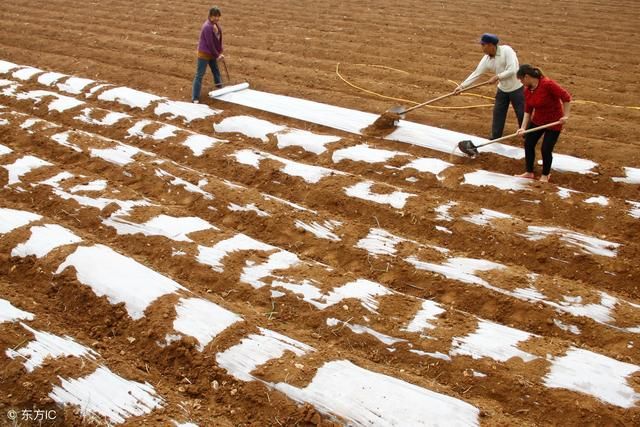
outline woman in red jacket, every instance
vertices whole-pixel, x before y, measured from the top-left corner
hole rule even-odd
[[[543,163],[542,174],[539,181],[549,182],[552,159],[552,153],[561,131],[563,125],[569,117],[571,96],[568,92],[551,79],[544,76],[540,69],[527,64],[522,64],[517,72],[517,77],[523,84],[525,88],[525,112],[522,124],[517,133],[522,133],[525,129],[537,127],[557,121],[561,121],[561,124],[527,134],[525,140],[526,172],[518,176],[526,178],[534,178],[535,147],[541,136],[544,136],[541,148]]]

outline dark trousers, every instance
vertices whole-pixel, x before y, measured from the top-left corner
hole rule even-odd
[[[197,58],[196,74],[193,81],[192,94],[192,100],[198,100],[200,96],[202,81],[206,71],[207,65],[211,68],[216,88],[222,87],[222,82],[220,72],[217,63],[216,59],[207,60],[202,58]]]
[[[549,175],[553,158],[552,153],[555,145],[558,140],[561,131],[546,129],[542,129],[526,135],[524,145],[525,145],[526,167],[526,172],[533,172],[535,160],[535,148],[541,136],[544,135],[543,142],[541,148],[543,163],[542,175]],[[528,129],[540,126],[533,123],[529,124]]]
[[[491,139],[495,139],[500,138],[503,134],[508,109],[510,104],[513,106],[518,122],[519,127],[522,123],[524,112],[524,88],[522,87],[511,92],[505,92],[499,89],[498,88],[495,97],[495,103],[493,111],[492,132]]]

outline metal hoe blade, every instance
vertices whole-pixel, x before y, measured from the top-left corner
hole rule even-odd
[[[403,117],[406,109],[403,107],[398,105],[393,107],[388,110],[387,111],[387,112],[397,114]]]
[[[470,157],[474,157],[478,155],[479,153],[476,146],[474,145],[472,141],[468,140],[463,140],[458,143],[458,147],[462,153],[463,153]]]

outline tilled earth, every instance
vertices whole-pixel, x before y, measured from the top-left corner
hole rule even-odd
[[[348,425],[345,414],[296,400],[273,384],[307,387],[324,364],[341,360],[468,403],[478,409],[480,425],[640,425],[640,373],[631,367],[626,380],[630,406],[603,400],[601,394],[551,387],[546,383],[553,361],[579,348],[631,366],[639,366],[640,284],[640,195],[638,185],[621,181],[626,168],[639,168],[640,111],[639,48],[629,41],[640,16],[638,3],[546,2],[516,7],[499,2],[269,2],[241,1],[222,6],[227,61],[232,82],[249,81],[253,89],[372,112],[382,112],[395,103],[419,102],[449,91],[474,68],[481,56],[477,35],[490,30],[517,49],[520,61],[536,64],[571,92],[577,102],[555,151],[598,162],[592,174],[554,172],[551,184],[532,183],[526,192],[465,184],[465,175],[480,170],[511,174],[522,172],[523,162],[488,153],[471,160],[378,138],[360,136],[205,98],[212,79],[206,75],[202,110],[211,114],[195,119],[162,113],[157,109],[164,101],[189,101],[195,62],[195,43],[208,6],[195,2],[24,2],[2,3],[0,44],[0,134],[0,207],[40,215],[0,235],[0,298],[33,318],[0,324],[0,408],[55,407],[50,392],[65,379],[84,377],[103,366],[126,380],[150,384],[163,403],[142,414],[127,414],[124,425],[168,425],[190,421],[198,425]],[[84,250],[100,265],[100,255],[116,253],[181,285],[138,309],[94,291],[70,260]],[[491,89],[444,101],[442,106],[470,108],[417,110],[406,119],[480,136],[489,134],[490,117]],[[314,349],[286,352],[257,364],[244,380],[220,362],[221,353],[270,330]],[[242,318],[205,343],[185,333],[172,340],[181,304],[194,299],[210,301]],[[283,144],[278,133],[253,138],[242,132],[213,132],[226,119],[248,115],[292,129],[337,137],[319,153]],[[25,348],[37,331],[69,337],[96,353],[91,357],[50,358],[31,371],[8,350]],[[463,352],[465,338],[499,324],[502,335],[519,334],[517,358]],[[158,216],[199,218],[214,226],[182,236],[120,231],[119,225],[141,225]],[[62,226],[79,238],[39,256],[22,256],[15,250],[46,224]],[[399,151],[383,164],[338,158],[339,150],[366,143],[373,149]],[[58,425],[103,425],[106,418],[69,406],[58,408]],[[122,86],[161,97],[137,108],[101,95]],[[365,201],[344,190],[365,182],[377,195],[411,194],[402,205]],[[203,262],[203,248],[247,238],[250,248],[226,253],[217,266]],[[420,157],[453,163],[439,174],[402,167]],[[341,298],[339,290],[353,283],[377,289],[366,296]],[[91,80],[53,84],[39,78],[49,71]],[[428,328],[407,327],[426,306],[435,314]],[[316,181],[288,172],[289,161],[319,172]],[[239,153],[260,155],[258,166],[245,163]],[[502,212],[505,218],[477,219],[488,210]],[[473,260],[491,261],[497,268],[480,268]],[[188,144],[201,134],[204,148]],[[319,292],[315,298],[304,292],[312,284]],[[506,133],[516,130],[511,111]],[[535,230],[557,230],[538,237]],[[117,270],[104,275],[121,279]]]

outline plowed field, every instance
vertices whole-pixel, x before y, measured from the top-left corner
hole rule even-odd
[[[250,82],[250,89],[227,98],[210,99],[211,75],[206,75],[200,104],[190,103],[197,37],[209,6],[198,1],[1,2],[0,25],[0,425],[164,425],[196,426],[640,425],[640,155],[640,47],[633,42],[640,10],[638,2],[542,2],[518,5],[504,2],[248,1],[220,4],[230,83]],[[520,62],[536,64],[574,96],[571,116],[556,148],[551,184],[513,177],[525,168],[518,139],[471,159],[451,154],[452,141],[488,136],[494,88],[487,87],[408,114],[396,133],[377,138],[349,130],[348,120],[365,112],[379,114],[397,103],[408,106],[449,92],[475,68],[482,55],[476,39],[489,30],[517,50]],[[315,101],[324,114],[316,120],[302,120],[306,101]],[[514,133],[517,124],[510,110],[505,133]],[[344,108],[342,117],[332,116],[332,106]]]

